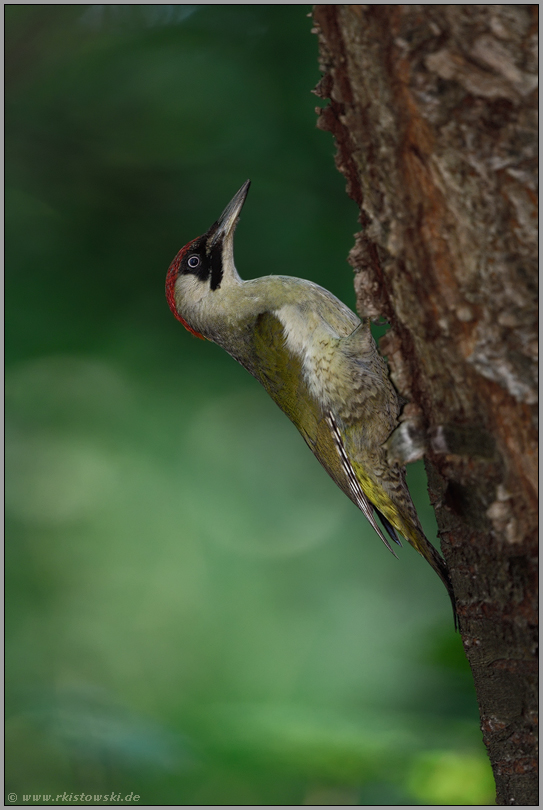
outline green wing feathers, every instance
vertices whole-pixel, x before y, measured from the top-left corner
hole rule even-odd
[[[339,456],[331,431],[320,406],[310,393],[303,373],[301,359],[286,350],[283,327],[280,321],[271,313],[262,313],[257,319],[254,329],[252,345],[253,360],[247,367],[276,403],[291,420],[297,428],[312,451],[339,487],[348,494],[349,484]]]

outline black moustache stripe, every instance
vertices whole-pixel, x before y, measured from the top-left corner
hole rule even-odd
[[[210,255],[210,289],[213,291],[217,290],[221,285],[223,277],[223,267],[222,250],[223,244],[221,239],[212,249]]]

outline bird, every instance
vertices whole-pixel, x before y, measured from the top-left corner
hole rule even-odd
[[[311,281],[284,275],[273,275],[242,281],[234,263],[234,233],[251,184],[247,179],[216,221],[203,235],[187,243],[174,258],[166,274],[166,299],[173,314],[193,336],[215,342],[243,366],[262,386],[291,421],[334,482],[362,512],[386,547],[397,557],[390,541],[401,547],[400,534],[426,559],[448,590],[457,627],[457,615],[453,588],[446,562],[424,534],[406,483],[404,467],[388,458],[385,443],[398,424],[401,403],[373,337],[368,317],[360,318],[328,290]]]

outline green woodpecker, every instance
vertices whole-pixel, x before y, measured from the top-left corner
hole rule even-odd
[[[286,276],[269,276],[243,282],[235,268],[233,247],[235,227],[251,183],[247,180],[209,231],[181,249],[168,269],[165,292],[172,313],[193,335],[218,343],[262,384],[271,397],[292,421],[320,463],[348,497],[361,510],[385,545],[394,554],[390,543],[376,521],[376,515],[392,541],[400,546],[399,533],[428,561],[447,588],[454,609],[454,596],[446,563],[424,535],[406,484],[404,467],[388,462],[384,444],[397,424],[401,404],[373,339],[368,319],[361,320],[334,295],[313,282]]]

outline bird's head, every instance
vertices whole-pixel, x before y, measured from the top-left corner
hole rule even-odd
[[[181,249],[170,265],[166,279],[166,297],[172,313],[190,332],[198,337],[204,338],[190,323],[190,313],[194,306],[205,297],[214,295],[223,285],[240,280],[234,262],[233,242],[236,225],[250,186],[249,179],[243,185],[227,206],[219,218],[206,233],[190,242]]]

